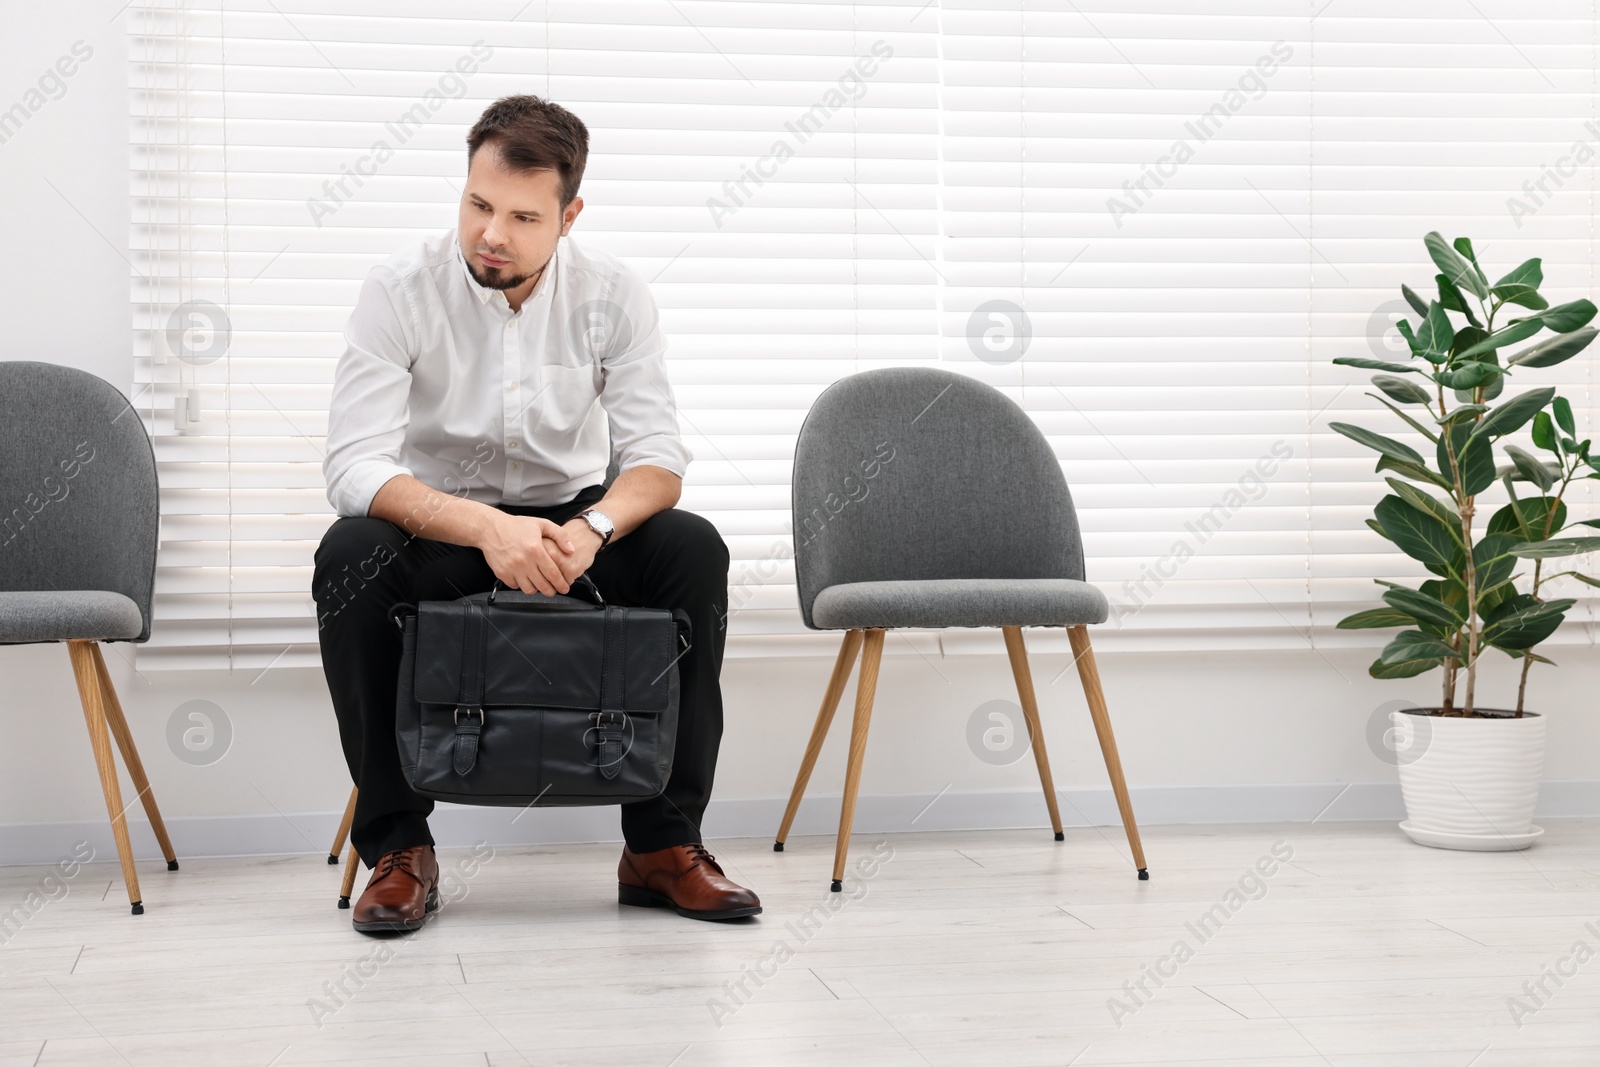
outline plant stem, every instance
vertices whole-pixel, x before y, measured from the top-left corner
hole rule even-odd
[[[1446,662],[1444,669],[1444,692],[1441,711],[1445,715],[1452,715],[1454,711],[1455,688],[1458,665],[1458,661],[1453,659]],[[1453,648],[1459,649],[1459,632],[1451,638],[1450,643]]]
[[[1454,714],[1454,703],[1459,659],[1450,659],[1445,662],[1443,672],[1442,714],[1448,716]],[[1435,381],[1436,386],[1440,421],[1444,420],[1448,413],[1443,385]],[[1447,454],[1451,456],[1453,465],[1453,452],[1450,445],[1450,425],[1443,424],[1444,440]],[[1459,631],[1450,641],[1453,648],[1459,649]],[[1459,490],[1460,480],[1457,476],[1455,480],[1457,488],[1454,495],[1459,505],[1460,494]]]
[[[1546,518],[1539,540],[1548,540],[1553,532],[1552,528],[1556,514],[1566,491],[1576,473],[1577,466],[1575,462],[1570,469],[1564,469],[1564,476],[1556,495],[1546,509]],[[1523,717],[1526,685],[1533,660],[1525,654],[1521,667],[1515,711],[1515,717],[1519,718]],[[1542,559],[1536,559],[1531,590],[1531,595],[1537,600],[1542,581]],[[1519,514],[1519,527],[1521,523]]]
[[[1466,686],[1462,709],[1462,716],[1472,717],[1475,709],[1475,689],[1479,633],[1479,619],[1472,525],[1475,512],[1475,497],[1466,495],[1462,471],[1462,458],[1456,455],[1453,426],[1445,427],[1444,440],[1456,489],[1464,549],[1467,611]],[[1484,311],[1486,333],[1493,334],[1495,315],[1504,301],[1495,301],[1491,307],[1480,298],[1480,309]],[[1473,389],[1473,403],[1482,404],[1484,399],[1484,387],[1480,385]],[[1483,416],[1481,412],[1471,421],[1480,422]]]
[[[1475,562],[1473,557],[1472,522],[1475,511],[1474,498],[1468,497],[1462,503],[1460,511],[1466,562],[1467,631],[1466,690],[1463,705],[1463,715],[1470,717],[1474,711],[1477,658],[1479,637]],[[1452,465],[1459,468],[1456,458],[1452,455]]]

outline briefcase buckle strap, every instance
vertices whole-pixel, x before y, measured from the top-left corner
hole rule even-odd
[[[458,707],[454,710],[455,736],[453,758],[453,767],[456,773],[464,777],[471,773],[475,767],[478,754],[480,737],[485,721],[484,710],[480,707]],[[477,720],[472,717],[475,711]]]
[[[604,779],[614,779],[619,774],[622,760],[625,754],[624,741],[628,723],[626,713],[618,711],[602,711],[591,714],[595,722],[597,765]]]

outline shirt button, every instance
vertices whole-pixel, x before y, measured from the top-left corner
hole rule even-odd
[[[510,464],[511,469],[515,471],[520,471],[521,463],[513,460]]]
[[[518,383],[514,381],[505,383],[508,390],[514,391],[517,387]]]
[[[508,442],[508,448],[515,449],[519,447],[519,442],[513,439]]]

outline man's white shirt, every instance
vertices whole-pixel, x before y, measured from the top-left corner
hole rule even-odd
[[[621,471],[645,463],[683,475],[692,457],[680,435],[673,394],[667,379],[658,312],[646,283],[627,265],[604,252],[583,250],[569,237],[560,238],[550,264],[523,306],[513,314],[503,292],[484,288],[472,280],[453,229],[406,249],[369,272],[345,330],[346,348],[335,370],[324,468],[329,502],[342,516],[365,516],[378,489],[395,475],[408,474],[436,489],[488,504],[549,505],[568,501],[583,487],[602,482],[614,450]]]

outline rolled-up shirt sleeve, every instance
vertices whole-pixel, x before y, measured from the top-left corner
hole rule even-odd
[[[367,277],[345,329],[346,347],[336,367],[329,413],[327,447],[323,465],[328,500],[340,516],[366,516],[376,493],[390,478],[413,472],[398,462],[408,423],[412,357],[392,275],[378,267]]]
[[[620,329],[614,324],[615,346],[601,355],[602,387],[599,398],[610,420],[613,453],[620,471],[646,464],[662,467],[683,478],[693,456],[681,436],[675,399],[666,372],[666,340],[660,329],[658,309],[645,281],[626,265],[617,277],[612,296],[613,315],[619,310],[623,318]]]

